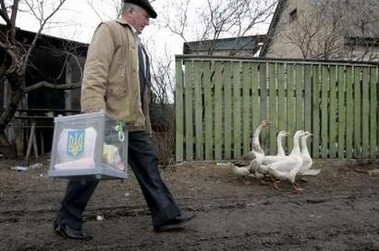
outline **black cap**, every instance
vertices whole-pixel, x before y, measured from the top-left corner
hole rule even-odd
[[[150,17],[155,19],[157,16],[157,14],[153,8],[148,0],[122,0],[125,2],[134,4],[139,6],[143,8],[149,13]]]

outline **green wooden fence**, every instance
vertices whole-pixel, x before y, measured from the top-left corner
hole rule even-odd
[[[308,145],[313,158],[364,159],[374,159],[378,156],[379,132],[378,98],[379,92],[379,65],[374,63],[365,63],[326,61],[309,61],[281,60],[191,56],[176,56],[176,91],[175,95],[176,113],[176,161],[207,160],[228,160],[237,159],[250,149],[251,134],[262,119],[270,119],[274,124],[261,132],[261,143],[267,154],[276,154],[276,136],[279,130],[288,130],[292,133],[299,129],[310,130],[313,134]],[[287,151],[293,147],[292,136],[284,143]]]

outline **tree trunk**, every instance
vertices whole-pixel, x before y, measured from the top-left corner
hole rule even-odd
[[[16,147],[11,145],[7,138],[5,134],[5,129],[7,125],[11,122],[16,112],[20,102],[25,94],[24,90],[25,86],[24,81],[24,72],[15,70],[10,73],[6,75],[11,85],[12,90],[11,95],[9,102],[4,109],[1,110],[0,119],[0,153],[2,153],[5,158],[9,159],[13,159],[17,157]]]
[[[6,159],[16,159],[17,157],[16,148],[15,146],[10,144],[5,134],[4,128],[1,125],[0,130],[0,153],[4,155],[2,156]]]

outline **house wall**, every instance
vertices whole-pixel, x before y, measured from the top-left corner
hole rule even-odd
[[[358,59],[362,61],[379,61],[379,46],[377,47],[372,47],[368,48],[365,46],[346,46],[345,49],[347,53],[344,54],[346,60],[356,60]]]
[[[278,23],[276,27],[268,49],[265,56],[267,57],[284,58],[302,58],[302,54],[300,49],[294,44],[290,41],[289,37],[291,32],[294,28],[294,25],[290,23],[290,13],[296,9],[298,14],[308,11],[308,7],[304,4],[305,0],[287,0],[279,17]]]
[[[371,47],[345,46],[345,41],[344,36],[351,30],[357,28],[351,26],[353,22],[348,19],[352,11],[351,7],[344,9],[342,2],[334,1],[330,1],[326,2],[322,0],[317,1],[311,0],[289,0],[283,1],[284,5],[279,17],[279,21],[274,28],[272,37],[266,53],[264,56],[272,58],[311,58],[328,59],[351,60],[369,60],[373,58],[373,55],[378,55],[378,47]],[[362,58],[363,51],[370,51],[371,57],[367,55]],[[358,8],[358,4],[352,2],[351,5]],[[292,13],[295,9],[297,13],[296,18]],[[326,8],[321,10],[324,6]]]

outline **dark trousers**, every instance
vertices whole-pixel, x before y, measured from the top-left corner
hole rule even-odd
[[[158,161],[155,147],[145,132],[130,132],[128,144],[128,161],[138,181],[152,216],[154,226],[159,226],[180,215],[180,211],[175,202],[169,190],[161,179],[157,164]],[[57,217],[57,223],[62,224],[66,224],[75,229],[81,229],[83,222],[82,215],[88,202],[99,183],[99,180],[79,180],[73,179],[68,182],[66,193],[62,201],[62,206]]]

